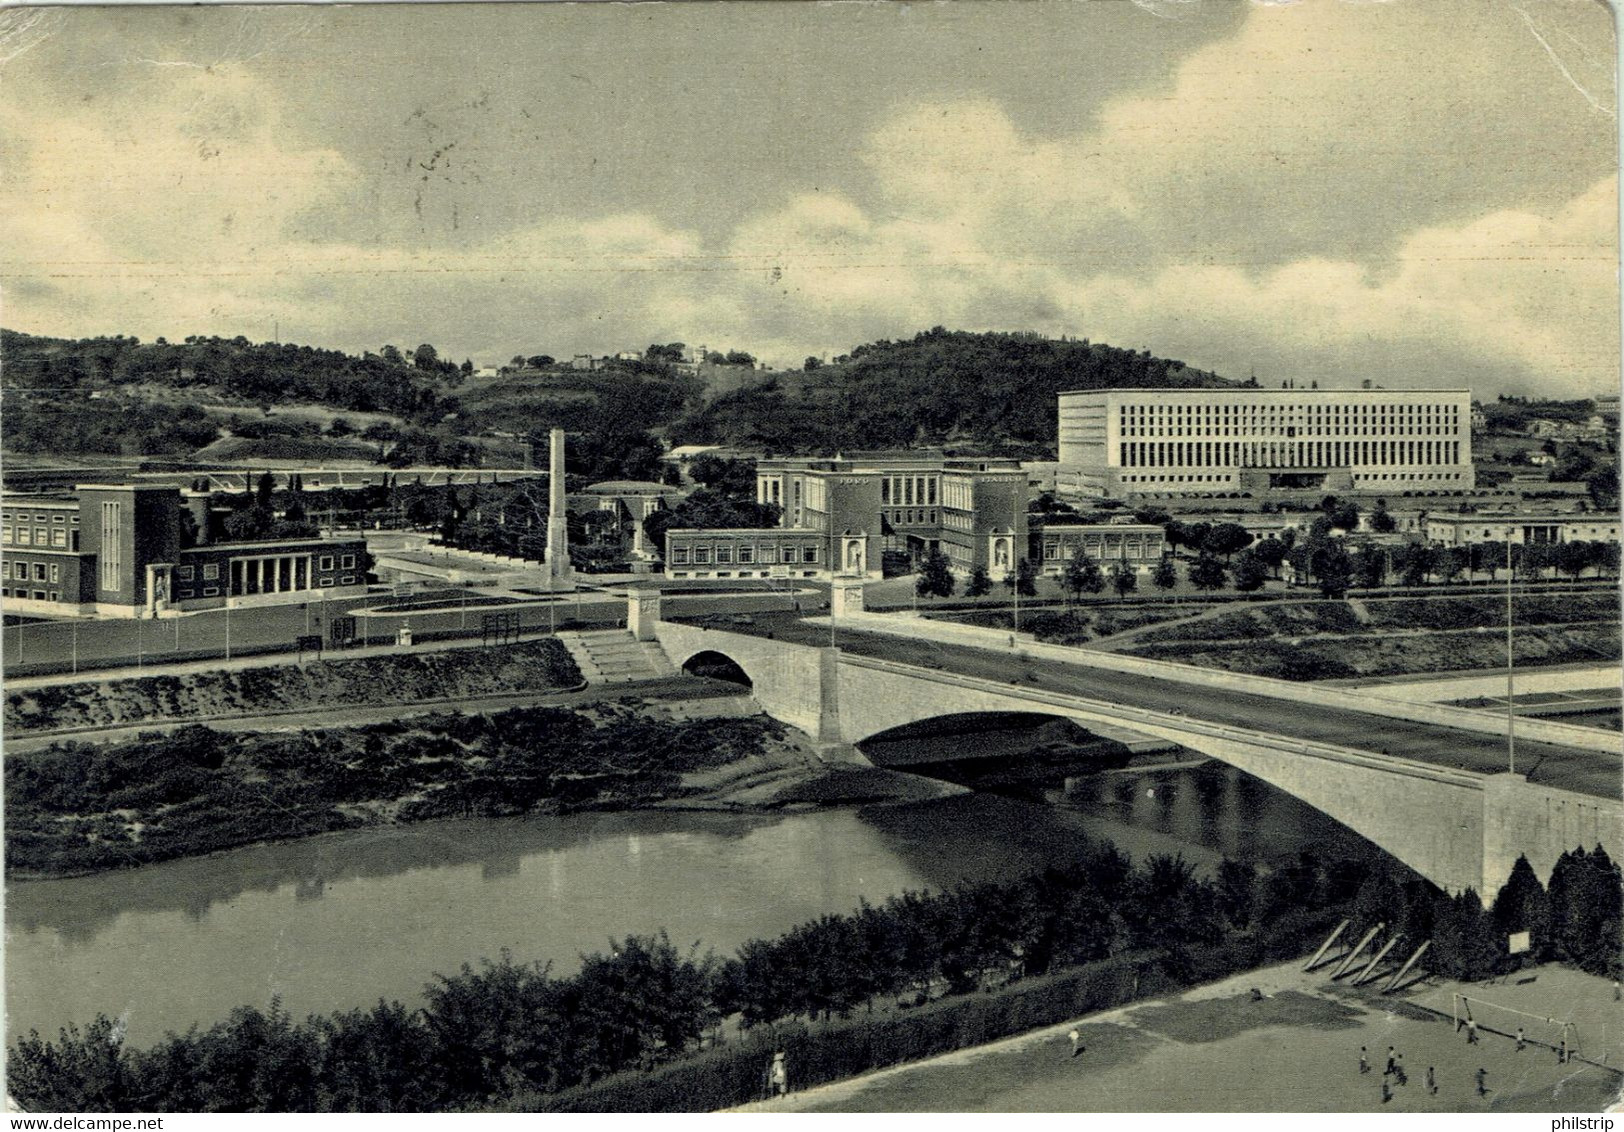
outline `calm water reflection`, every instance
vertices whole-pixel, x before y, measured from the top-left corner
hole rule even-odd
[[[610,938],[668,928],[674,941],[729,952],[747,937],[774,935],[806,919],[910,888],[949,886],[963,880],[1006,879],[1078,858],[1089,837],[1109,838],[1134,855],[1175,850],[1208,867],[1225,853],[1267,858],[1309,845],[1332,854],[1337,837],[1364,844],[1292,799],[1221,766],[1193,770],[1108,774],[1089,779],[1060,806],[980,794],[915,804],[772,816],[664,812],[440,823],[335,836],[92,877],[11,885],[6,908],[7,1037],[89,1020],[98,1012],[125,1016],[132,1041],[145,1044],[168,1030],[212,1023],[240,1003],[267,1004],[276,995],[295,1016],[394,998],[416,1002],[426,979],[506,949],[521,960],[551,960],[558,971],[573,970],[581,952],[603,949]]]

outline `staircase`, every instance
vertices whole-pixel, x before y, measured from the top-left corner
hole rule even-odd
[[[584,679],[590,684],[613,684],[654,680],[676,675],[676,670],[664,654],[657,642],[638,642],[628,630],[603,630],[580,632],[559,632],[557,637],[575,661]]]

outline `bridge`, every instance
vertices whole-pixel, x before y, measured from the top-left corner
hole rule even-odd
[[[1611,760],[1612,792],[1585,792],[1527,780],[1526,775],[1465,768],[1439,756],[1439,739],[1429,733],[1417,741],[1417,757],[1406,757],[1402,739],[1425,729],[1373,717],[1341,732],[1398,747],[1398,754],[1271,729],[1269,715],[1253,713],[1250,726],[1183,710],[1201,704],[1183,687],[1158,686],[1159,702],[1128,703],[1010,679],[1020,667],[1001,657],[1003,678],[948,670],[952,657],[938,647],[929,666],[855,654],[845,649],[668,622],[635,610],[628,624],[638,634],[658,641],[674,665],[720,658],[739,666],[763,712],[805,732],[832,758],[860,759],[853,745],[905,724],[968,713],[1011,712],[1053,715],[1108,737],[1153,739],[1176,743],[1234,766],[1320,809],[1450,892],[1474,888],[1489,901],[1504,882],[1519,854],[1545,879],[1562,851],[1601,844],[1616,860],[1624,856],[1624,808],[1617,796],[1617,758]],[[1569,751],[1576,762],[1595,763],[1604,755]],[[1459,734],[1461,749],[1482,741],[1480,736]]]

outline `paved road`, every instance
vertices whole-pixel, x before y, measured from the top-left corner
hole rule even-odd
[[[371,597],[239,610],[202,612],[156,621],[37,622],[6,627],[3,632],[4,669],[7,676],[27,676],[46,664],[54,672],[76,660],[81,671],[224,657],[228,638],[232,656],[290,648],[296,636],[308,633],[325,635],[332,618],[366,607],[418,600],[423,595]],[[598,629],[625,623],[626,600],[594,590],[552,599],[538,599],[519,608],[522,630],[535,632],[567,621]],[[420,638],[432,634],[466,632],[477,637],[485,607],[473,605],[437,613],[413,612],[359,616],[357,628],[373,644],[387,644],[401,625],[407,622]],[[746,614],[787,609],[795,599],[771,592],[666,597],[663,604],[664,615],[689,617],[715,613]],[[803,606],[816,606],[819,598],[801,597]],[[458,600],[453,596],[444,603],[455,608]]]
[[[1023,686],[1153,710],[1176,708],[1197,719],[1398,756],[1436,765],[1494,774],[1508,767],[1504,738],[1291,701],[1046,660],[1012,659],[1007,653],[838,629],[834,640],[846,652],[904,663],[931,666],[964,675],[1006,682],[1017,679]],[[1624,758],[1541,743],[1517,742],[1517,769],[1535,782],[1605,798],[1618,799]],[[780,639],[813,645],[829,645],[829,627],[809,625],[786,615],[759,615],[748,626],[722,622],[716,627],[760,634],[772,632]]]

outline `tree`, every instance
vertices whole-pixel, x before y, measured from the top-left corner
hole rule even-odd
[[[400,351],[395,346],[385,344],[380,351],[380,358],[387,363],[394,365],[399,365],[404,364],[404,360]]]
[[[930,551],[921,564],[915,584],[915,591],[919,596],[944,598],[952,596],[955,588],[955,580],[951,571],[951,564],[946,554],[938,548]]]
[[[1343,599],[1353,582],[1353,566],[1351,558],[1339,540],[1328,540],[1311,553],[1311,568],[1323,596],[1328,599]]]
[[[1101,568],[1087,553],[1080,544],[1068,561],[1062,573],[1061,583],[1069,594],[1075,599],[1085,592],[1097,594],[1103,589],[1105,583]]]
[[[438,366],[438,357],[437,352],[431,344],[423,343],[416,348],[413,355],[413,363],[416,369],[423,371],[434,371]]]
[[[476,370],[471,358],[466,358],[459,368],[460,374],[464,377],[471,376]]]
[[[254,506],[268,513],[271,509],[275,488],[274,477],[270,471],[264,471],[257,480],[254,495]]]
[[[1431,547],[1420,544],[1410,544],[1399,548],[1394,554],[1394,565],[1400,571],[1402,584],[1409,586],[1425,586],[1428,575],[1434,572],[1438,564],[1439,552]]]
[[[537,369],[541,369],[555,364],[555,359],[551,355],[539,354],[520,359],[521,363],[528,368]]]
[[[1532,956],[1538,958],[1544,957],[1550,945],[1550,910],[1548,896],[1525,856],[1519,856],[1506,882],[1501,888],[1493,903],[1491,913],[1497,936],[1504,937],[1519,931],[1529,931]]]
[[[969,597],[979,597],[989,593],[992,587],[992,582],[984,565],[977,564],[972,570],[966,586],[965,595]]]
[[[1178,581],[1177,569],[1173,557],[1164,557],[1158,561],[1152,576],[1152,582],[1159,590],[1170,591],[1177,587]]]
[[[1397,522],[1389,512],[1382,506],[1378,506],[1370,515],[1370,526],[1373,531],[1380,534],[1389,534],[1396,530]]]
[[[1250,550],[1269,568],[1275,578],[1279,577],[1280,567],[1284,563],[1287,552],[1287,545],[1277,538],[1271,536],[1256,543]]]
[[[808,356],[804,359],[803,368],[803,372],[812,372],[822,367],[823,363],[821,359],[815,356]]]
[[[1125,563],[1118,563],[1113,565],[1110,575],[1110,581],[1113,589],[1117,592],[1120,600],[1137,589],[1138,582],[1137,575],[1133,567]]]
[[[1019,596],[1036,596],[1036,583],[1037,571],[1029,559],[1021,557],[1014,569],[1004,576],[1004,585]]]
[[[1260,556],[1248,551],[1242,553],[1234,568],[1234,585],[1237,590],[1244,593],[1256,592],[1264,586],[1270,575],[1269,569]]]
[[[1200,548],[1210,553],[1223,556],[1226,562],[1230,560],[1231,555],[1249,546],[1253,541],[1253,535],[1242,526],[1236,523],[1227,522],[1214,525],[1208,532]]]
[[[1210,553],[1202,552],[1188,570],[1188,574],[1191,584],[1198,589],[1211,592],[1222,588],[1226,582],[1227,572],[1223,562]]]
[[[1554,553],[1554,564],[1558,571],[1568,574],[1570,578],[1577,580],[1584,569],[1591,565],[1593,560],[1592,544],[1581,542],[1566,542],[1557,544]]]
[[[341,438],[353,435],[356,431],[352,423],[344,417],[335,417],[328,425],[328,435],[337,438]]]

